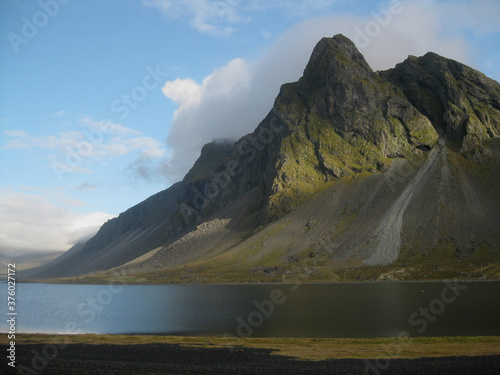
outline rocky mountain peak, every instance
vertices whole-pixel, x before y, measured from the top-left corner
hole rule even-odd
[[[316,46],[301,78],[298,82],[298,93],[310,108],[321,116],[333,121],[341,130],[349,130],[348,125],[342,118],[344,111],[352,112],[354,108],[367,113],[371,112],[375,103],[370,103],[372,95],[366,83],[377,85],[373,72],[363,56],[349,39],[342,35],[337,35],[331,38],[323,38]]]
[[[364,71],[372,74],[373,71],[355,45],[351,40],[341,34],[338,34],[331,38],[324,37],[318,42],[313,51],[305,70],[303,80],[313,80],[313,76],[324,77],[333,74],[337,74],[344,70],[358,70],[357,75]]]

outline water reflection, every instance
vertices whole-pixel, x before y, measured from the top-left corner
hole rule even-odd
[[[19,332],[57,333],[164,334],[260,336],[329,337],[393,337],[405,331],[414,336],[500,335],[500,324],[497,317],[500,311],[500,282],[474,282],[459,285],[467,286],[452,303],[439,302],[445,283],[431,283],[370,283],[301,285],[289,284],[267,285],[72,285],[18,284],[17,293],[18,322],[16,327]],[[423,328],[421,309],[438,312]],[[2,299],[6,301],[6,285],[2,284]],[[3,333],[8,329],[3,319],[0,324]]]

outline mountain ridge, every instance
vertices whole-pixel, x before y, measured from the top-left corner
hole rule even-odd
[[[207,274],[241,270],[255,276],[260,267],[281,269],[283,277],[295,263],[309,264],[313,258],[319,268],[386,266],[428,252],[445,253],[453,259],[456,249],[480,248],[490,254],[484,258],[498,268],[500,239],[491,223],[499,211],[498,144],[489,142],[500,135],[500,85],[472,68],[432,53],[419,58],[411,57],[388,71],[374,72],[352,42],[342,35],[319,40],[300,80],[282,86],[271,110],[254,131],[231,144],[220,140],[204,146],[198,160],[182,181],[140,203],[103,225],[99,232],[74,254],[61,263],[30,272],[33,277],[75,276],[112,270],[130,275],[168,273],[179,267],[204,268]],[[430,202],[427,210],[435,228],[418,224],[425,216],[426,198]],[[468,228],[462,224],[468,215],[474,218],[470,226],[474,239],[463,239]],[[150,252],[155,253],[142,262],[122,266]],[[323,207],[315,203],[319,196],[328,197]],[[475,207],[470,198],[483,208],[474,217]],[[320,219],[331,224],[331,230],[319,224]],[[419,241],[414,238],[423,235],[433,239]],[[306,210],[309,206],[316,207],[314,212]],[[330,195],[330,190],[343,199]]]

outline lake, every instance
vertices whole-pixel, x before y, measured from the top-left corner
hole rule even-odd
[[[124,285],[118,282],[106,285],[16,284],[16,331],[24,333],[61,333],[200,335],[228,335],[246,337],[393,337],[400,335],[432,336],[500,335],[500,282],[445,282],[304,284],[180,285]],[[5,318],[0,320],[0,330],[7,333],[7,285],[2,283],[1,299]]]

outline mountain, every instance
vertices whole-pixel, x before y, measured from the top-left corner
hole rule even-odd
[[[59,251],[44,251],[42,252],[37,252],[14,256],[10,256],[6,255],[0,253],[0,276],[5,276],[7,273],[8,264],[15,263],[15,270],[18,271],[42,266],[51,262],[61,255],[63,253]]]
[[[416,278],[461,276],[468,277],[500,277],[500,167],[500,85],[472,68],[432,53],[419,57],[411,56],[393,69],[375,73],[352,42],[341,34],[318,42],[299,81],[283,85],[270,112],[254,131],[235,142],[218,140],[204,146],[198,160],[182,181],[144,201],[104,224],[98,233],[80,248],[53,264],[32,272],[31,277],[65,277],[92,274],[102,277],[116,271],[137,281],[154,279],[212,281],[281,280],[290,277],[303,277],[307,280],[337,280],[343,278]]]
[[[0,266],[2,271],[0,271],[0,276],[4,277],[8,274],[7,273],[8,264],[12,263],[12,259],[2,254],[0,254]]]

